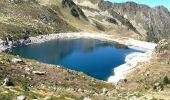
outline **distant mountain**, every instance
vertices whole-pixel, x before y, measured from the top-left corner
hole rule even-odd
[[[106,21],[114,23],[115,24],[128,26],[127,27],[132,30],[136,33],[140,34],[144,39],[148,41],[152,41],[156,42],[163,38],[166,38],[170,36],[170,13],[166,7],[160,6],[153,8],[150,7],[146,5],[138,4],[133,2],[119,3],[114,3],[106,1],[100,0],[74,0],[74,1],[77,5],[81,6],[84,12],[89,12],[84,14],[90,18],[90,19],[94,19],[103,23],[102,21]],[[90,12],[92,13],[94,14],[90,14]]]

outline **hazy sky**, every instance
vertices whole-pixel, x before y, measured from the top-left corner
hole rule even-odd
[[[170,12],[170,0],[104,0],[106,1],[117,2],[117,3],[129,1],[133,1],[140,4],[145,4],[151,6],[149,7],[154,7],[160,5],[162,5],[169,9]]]

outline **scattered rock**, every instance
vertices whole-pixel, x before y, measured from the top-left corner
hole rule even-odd
[[[86,97],[82,100],[92,100],[88,97]]]
[[[163,91],[164,89],[163,84],[162,84],[158,82],[156,83],[155,83],[153,88],[158,91]]]
[[[44,100],[46,100],[50,99],[50,97],[45,97]]]
[[[45,75],[47,73],[45,71],[41,72],[42,71],[35,71],[31,72],[37,75]]]
[[[80,88],[79,90],[78,88],[78,92],[84,92],[84,90]]]
[[[32,80],[32,78],[30,77],[26,77],[30,80]]]
[[[4,64],[4,61],[0,61],[0,64]]]
[[[135,100],[139,99],[135,96],[133,96],[128,99],[130,100]]]
[[[17,100],[26,100],[26,97],[22,95],[21,96],[17,96]]]
[[[30,68],[26,67],[25,70],[25,71],[29,72],[27,71],[30,71]]]
[[[148,70],[145,74],[145,76],[149,76],[150,74],[150,72]]]
[[[5,78],[4,81],[3,86],[14,86],[14,84],[8,79],[10,78]]]
[[[12,58],[11,61],[11,62],[15,63],[19,63],[24,61],[21,59],[16,58]]]
[[[58,65],[57,64],[57,68],[60,68],[62,66]]]
[[[67,88],[66,91],[74,91],[74,89],[72,88]]]
[[[127,83],[128,82],[127,79],[124,79],[124,82]]]
[[[103,92],[102,90],[103,94],[105,94],[109,91],[105,88],[103,88]]]

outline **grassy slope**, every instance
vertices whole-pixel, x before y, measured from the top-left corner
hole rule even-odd
[[[149,96],[147,97],[152,97],[162,99],[169,100],[170,96],[169,93],[170,95],[170,67],[169,69],[170,63],[169,64],[170,60],[169,58],[170,54],[169,48],[170,50],[170,42],[168,43],[164,42],[166,43],[161,43],[164,45],[158,44],[157,50],[156,48],[155,52],[157,53],[153,54],[152,58],[149,63],[141,64],[140,63],[136,71],[133,72],[133,74],[129,74],[127,78],[127,83],[123,82],[124,81],[120,82],[118,86],[121,92],[121,93],[125,93],[126,95],[131,93],[135,93],[136,92],[142,95]],[[159,91],[156,89],[154,89],[154,85],[155,83],[159,83],[162,85],[163,89],[163,91]],[[165,83],[165,77],[168,77],[169,81],[168,83]]]
[[[56,98],[52,100],[54,100],[58,99],[71,98],[75,98],[80,99],[86,96],[89,96],[94,98],[98,98],[99,97],[92,94],[98,94],[102,93],[102,89],[105,88],[109,90],[114,90],[114,87],[110,84],[100,81],[94,79],[82,73],[80,73],[62,68],[57,68],[57,67],[53,65],[41,64],[35,61],[27,59],[24,59],[16,56],[10,55],[4,53],[0,53],[0,61],[5,63],[0,63],[0,82],[2,82],[4,78],[9,77],[10,79],[14,84],[12,87],[0,86],[0,99],[3,100],[9,99],[10,100],[13,98],[16,98],[17,95],[24,95],[31,100],[34,96],[39,99],[42,99],[46,97]],[[13,57],[23,59],[24,63],[14,63],[10,61]],[[44,75],[37,75],[32,72],[34,71],[44,71],[47,73]],[[105,98],[108,96],[102,95],[104,96],[100,96],[101,98]],[[30,69],[31,70],[26,70],[26,69]]]
[[[102,81],[96,80],[82,73],[77,72],[62,68],[62,67],[58,68],[54,65],[43,64],[33,60],[27,59],[22,58],[17,56],[11,55],[4,53],[0,53],[0,82],[2,83],[4,78],[8,77],[15,85],[11,87],[8,87],[0,85],[0,100],[11,100],[15,98],[19,95],[25,95],[28,99],[32,99],[35,97],[39,99],[42,99],[46,97],[50,97],[50,100],[54,100],[59,99],[59,100],[66,99],[77,99],[79,100],[85,97],[89,97],[93,99],[119,99],[134,98],[132,97],[139,98],[142,100],[145,98],[158,98],[165,99],[169,98],[170,90],[170,84],[164,84],[163,80],[166,75],[170,79],[170,73],[169,65],[166,60],[158,55],[153,58],[150,63],[147,63],[139,66],[137,70],[133,72],[135,74],[130,74],[127,78],[127,82],[121,80],[115,87],[111,84],[106,83]],[[164,90],[160,92],[154,89],[154,84],[158,82],[163,84]],[[19,58],[23,60],[23,63],[15,63],[11,62],[11,58]],[[43,75],[37,75],[32,72],[34,71],[43,71],[47,72]],[[105,88],[109,91],[105,94],[103,94],[103,90]]]
[[[15,38],[19,38],[24,35],[27,34],[29,35],[44,34],[55,32],[62,32],[73,31],[77,30],[75,28],[71,26],[59,17],[51,7],[41,6],[37,4],[31,3],[16,3],[4,1],[1,1],[0,4],[2,8],[1,10],[0,21],[0,31],[1,35],[3,35],[5,34],[13,36]],[[3,4],[4,6],[4,7],[2,6]]]
[[[70,8],[62,8],[62,5],[60,1],[58,0],[50,0],[46,2],[47,3],[42,2],[39,4],[32,2],[10,2],[7,0],[1,0],[0,3],[0,33],[1,37],[6,36],[10,36],[15,39],[17,38],[21,38],[25,35],[32,35],[45,34],[63,32],[70,32],[79,31],[85,29],[86,27],[90,27],[90,25],[88,25],[88,22],[82,18],[77,18],[73,17],[70,13]],[[92,27],[95,29],[90,29],[92,30],[96,30],[95,27]],[[83,27],[78,27],[81,26]]]

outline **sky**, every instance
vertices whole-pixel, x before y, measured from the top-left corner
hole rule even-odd
[[[166,9],[167,7],[170,12],[170,0],[104,0],[106,1],[117,2],[118,3],[130,1],[136,2],[136,3],[149,5],[150,7],[154,7],[159,5],[163,5],[164,7],[165,5]]]

